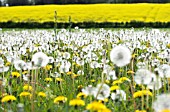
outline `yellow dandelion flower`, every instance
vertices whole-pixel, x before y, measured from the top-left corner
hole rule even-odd
[[[61,78],[56,78],[56,81],[60,82],[65,81]]]
[[[111,110],[107,108],[105,109],[97,111],[99,112],[111,112]]]
[[[159,112],[170,112],[170,109],[164,109]]]
[[[67,101],[67,98],[63,96],[59,96],[55,98],[54,101],[55,104],[64,103]]]
[[[145,110],[137,110],[134,112],[148,112]]]
[[[32,91],[32,86],[26,85],[23,87],[23,90],[28,91]]]
[[[52,65],[47,65],[43,68],[46,70],[51,70],[52,69]]]
[[[166,47],[170,49],[170,44],[165,45],[168,46]]]
[[[27,92],[21,92],[19,96],[22,97],[27,97],[27,96],[31,97],[32,96],[31,93]]]
[[[93,79],[89,81],[93,82],[97,81]]]
[[[28,75],[28,71],[23,71],[22,74],[26,75],[27,73]]]
[[[73,73],[72,78],[76,78],[80,75],[77,74],[74,74]]]
[[[42,46],[39,44],[34,44],[35,48],[36,47]]]
[[[76,65],[75,63],[76,67],[78,67],[82,66],[76,63]]]
[[[18,72],[12,72],[12,77],[15,77],[13,78],[18,77],[16,78],[20,77],[20,74]]]
[[[79,94],[78,92],[77,98],[80,98],[78,99],[82,98],[86,98],[87,96],[87,95],[81,92]]]
[[[109,80],[105,80],[105,83],[108,84],[111,82]]]
[[[100,103],[108,102],[108,99],[106,98],[103,100],[99,100]]]
[[[30,51],[30,49],[28,48],[26,48],[26,53],[29,53]]]
[[[107,109],[105,105],[104,104],[100,102],[95,101],[91,103],[86,106],[86,109],[89,110],[93,111],[97,111],[97,112],[102,110]]]
[[[145,85],[140,84],[137,85],[144,90],[147,88],[144,86]]]
[[[83,86],[81,85],[78,86],[78,91],[82,91]]]
[[[83,100],[79,99],[72,99],[74,100],[70,100],[69,105],[72,106],[84,106],[85,104],[85,102]]]
[[[74,74],[70,71],[66,73],[68,74],[66,75],[70,75]]]
[[[120,70],[119,68],[119,72],[123,72],[125,70],[121,68]]]
[[[134,98],[143,96],[144,95],[154,96],[153,95],[149,90],[143,90],[141,91],[135,92],[133,95]]]
[[[111,86],[110,89],[110,91],[112,91],[120,89],[120,87],[118,86]]]
[[[132,54],[132,58],[134,58],[139,54]]]
[[[135,72],[131,70],[127,71],[127,74],[134,74]]]
[[[46,97],[46,94],[44,92],[40,92],[39,91],[38,96],[42,97]]]
[[[114,85],[124,83],[120,80],[117,80],[113,81],[112,85]]]
[[[79,85],[78,88],[78,89],[82,89],[83,87],[83,85]]]
[[[45,82],[51,82],[52,80],[52,78],[45,78]]]
[[[16,100],[16,97],[12,95],[7,95],[3,97],[1,101],[2,103],[5,102],[10,102]]]
[[[10,62],[6,62],[5,65],[6,66],[10,66],[12,64]]]
[[[123,82],[126,81],[130,81],[130,79],[126,77],[121,77],[119,80]]]

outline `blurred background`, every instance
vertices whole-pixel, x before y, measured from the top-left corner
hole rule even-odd
[[[25,5],[37,5],[52,4],[87,4],[102,3],[170,3],[170,0],[0,0],[0,6],[10,6]]]

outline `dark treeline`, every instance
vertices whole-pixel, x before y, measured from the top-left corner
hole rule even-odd
[[[9,6],[22,5],[37,5],[52,4],[86,4],[101,3],[145,3],[143,2],[148,3],[170,3],[170,0],[0,0],[0,5],[4,5],[8,4]]]

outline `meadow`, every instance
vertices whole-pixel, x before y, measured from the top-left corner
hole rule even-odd
[[[0,30],[0,101],[0,111],[25,112],[96,112],[170,112],[170,79],[170,34],[169,30],[149,29],[121,29],[117,30],[103,29],[81,29],[75,26],[75,29],[68,30],[66,29],[57,30],[57,34],[56,38],[53,30],[41,30],[37,29],[31,30],[23,29],[25,30]]]
[[[69,17],[71,17],[71,21],[74,23],[93,22],[99,23],[108,22],[129,22],[133,21],[146,22],[170,22],[170,4],[148,4],[145,3],[141,4],[100,4],[80,5],[53,5],[33,6],[24,6],[4,7],[0,7],[0,15],[1,13],[0,19],[0,23],[7,22],[11,22],[18,23],[16,22],[25,23],[37,22],[39,23],[50,22],[54,22],[54,11],[57,11],[57,22],[62,23],[68,23],[69,21]]]

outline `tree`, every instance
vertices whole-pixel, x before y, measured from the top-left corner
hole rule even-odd
[[[7,0],[7,2],[10,6],[13,5],[11,6],[16,5],[28,5],[29,3],[29,1],[27,0]]]

